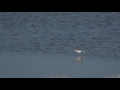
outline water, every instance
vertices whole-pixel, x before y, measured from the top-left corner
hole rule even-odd
[[[41,78],[53,76],[54,77],[65,75],[72,78],[77,78],[104,77],[116,74],[120,74],[120,69],[119,71],[120,65],[120,29],[120,12],[1,12],[0,15],[0,77],[39,77]],[[86,52],[79,55],[73,51],[75,48],[80,48]]]

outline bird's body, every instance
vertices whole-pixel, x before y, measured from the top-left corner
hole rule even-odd
[[[78,54],[84,52],[83,50],[79,49],[77,49],[73,50],[78,53]]]
[[[78,53],[81,53],[83,51],[79,49],[75,49],[74,51]]]

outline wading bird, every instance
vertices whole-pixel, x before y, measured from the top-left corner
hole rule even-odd
[[[84,50],[82,50],[78,48],[79,49],[74,49],[74,51],[78,53],[78,54],[83,52],[84,54]]]

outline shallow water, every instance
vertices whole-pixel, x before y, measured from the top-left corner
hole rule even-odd
[[[120,68],[120,30],[120,12],[1,12],[0,15],[0,68],[1,74],[0,72],[0,77],[41,77],[60,76],[65,75],[69,77],[75,77],[75,78],[79,77],[83,78],[84,77],[104,77],[115,74],[119,74],[120,72],[119,68]],[[74,52],[74,48],[80,48],[86,52],[78,55]]]

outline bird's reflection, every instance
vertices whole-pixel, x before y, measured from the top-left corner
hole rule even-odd
[[[72,61],[75,62],[81,62],[83,59],[83,57],[79,56],[77,57]]]

